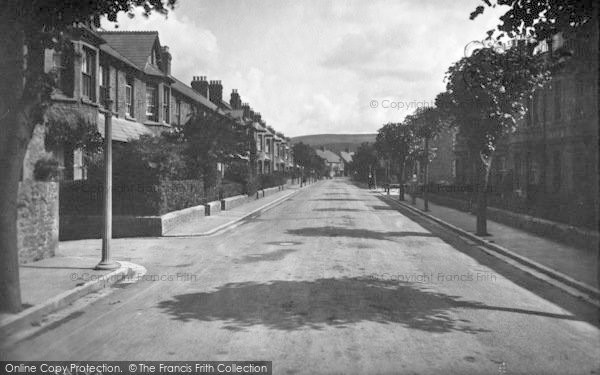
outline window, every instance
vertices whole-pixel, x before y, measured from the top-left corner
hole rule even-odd
[[[110,96],[109,91],[110,81],[110,77],[109,68],[106,66],[100,66],[99,72],[100,94],[100,104],[106,107],[106,101]]]
[[[181,125],[181,102],[178,98],[176,101],[176,123],[177,125]]]
[[[553,188],[556,193],[560,190],[561,182],[561,163],[560,152],[556,151],[553,155]]]
[[[168,86],[164,86],[163,89],[163,121],[167,123],[170,123],[170,89]]]
[[[578,78],[576,81],[576,85],[575,108],[575,114],[577,118],[585,116],[585,106],[584,104],[586,100],[585,84],[582,78]]]
[[[257,135],[256,146],[258,151],[262,151],[262,137],[261,135]]]
[[[561,89],[562,91],[561,82],[559,81],[555,81],[553,85],[554,101],[555,116],[555,120],[558,120],[562,118],[561,103]]]
[[[95,55],[93,51],[85,47],[82,56],[82,65],[81,69],[82,73],[82,96],[92,101],[96,100],[95,99]]]
[[[87,180],[87,171],[84,160],[84,153],[82,149],[78,148],[73,150],[73,180]]]
[[[149,58],[150,60],[150,64],[156,66],[157,64],[157,59],[156,50],[154,49],[153,48],[151,54]]]
[[[457,176],[456,172],[457,170],[457,162],[459,162],[455,159],[453,159],[451,165],[451,176],[454,178],[458,177]]]
[[[534,102],[534,96],[531,96],[533,97],[527,99],[526,104],[527,102],[527,110],[525,118],[525,125],[529,127],[535,126],[534,125],[534,115],[535,111]]]
[[[134,105],[133,107],[134,99],[134,81],[132,77],[127,77],[126,81],[125,92],[125,109],[126,115],[130,117],[134,117]]]
[[[537,160],[533,156],[532,152],[527,152],[527,185],[538,185],[540,182],[540,169]]]
[[[119,71],[115,69],[115,79],[114,86],[115,98],[113,102],[113,110],[118,113],[119,109]]]
[[[266,139],[266,153],[271,153],[271,139]]]
[[[522,172],[523,174],[521,163],[521,158],[520,154],[516,153],[514,157],[514,167],[515,187],[516,189],[520,189],[522,185]]]
[[[155,86],[147,85],[146,88],[146,116],[148,120],[153,121],[157,121],[157,89]]]

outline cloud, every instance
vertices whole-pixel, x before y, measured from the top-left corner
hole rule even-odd
[[[369,107],[371,100],[388,100],[408,102],[431,101],[444,88],[443,75],[451,63],[462,57],[464,46],[474,39],[481,39],[498,21],[498,13],[489,9],[474,21],[468,21],[469,14],[481,0],[447,1],[441,7],[439,0],[405,1],[379,0],[367,1],[355,0],[307,0],[296,2],[291,0],[244,2],[240,1],[178,0],[178,7],[166,18],[154,14],[150,19],[119,17],[121,29],[141,29],[158,30],[161,42],[169,46],[173,57],[173,75],[187,83],[195,75],[206,75],[211,79],[222,79],[225,99],[233,88],[239,89],[241,96],[273,127],[289,136],[317,133],[375,132],[383,123],[400,121],[411,111]]]
[[[220,52],[216,37],[210,30],[199,27],[187,17],[176,11],[169,13],[167,17],[157,14],[152,14],[148,17],[143,16],[138,10],[134,18],[130,18],[125,14],[120,14],[116,24],[119,27],[115,29],[115,24],[103,20],[102,27],[108,31],[115,30],[158,30],[161,44],[169,46],[172,57],[172,74],[184,82],[190,82],[193,76],[211,72],[218,64]]]

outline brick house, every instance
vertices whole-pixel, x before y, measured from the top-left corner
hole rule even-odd
[[[240,110],[222,99],[222,86],[220,81],[207,81],[205,77],[195,77],[189,86],[172,76],[170,48],[160,43],[158,31],[97,31],[85,26],[78,26],[70,31],[66,48],[60,51],[47,50],[45,54],[45,70],[57,72],[58,84],[52,95],[52,105],[46,113],[46,121],[52,124],[66,124],[68,133],[77,132],[77,128],[84,124],[104,135],[104,115],[108,110],[112,114],[113,142],[122,146],[144,134],[155,135],[186,123],[192,113],[213,113],[227,121],[246,121],[258,140],[264,140],[265,126],[261,119],[246,114],[237,120],[234,113]],[[81,149],[67,141],[47,146],[48,131],[44,124],[39,124],[35,128],[23,163],[19,202],[19,244],[21,261],[25,262],[52,256],[58,243],[58,183],[35,181],[35,165],[38,160],[52,158],[57,160],[62,170],[61,179],[66,181],[87,179],[87,172],[84,154]],[[106,109],[108,97],[112,102]],[[271,171],[270,166],[261,170]]]

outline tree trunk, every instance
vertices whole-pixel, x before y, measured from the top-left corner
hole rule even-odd
[[[21,300],[19,276],[19,264],[17,234],[18,192],[24,156],[29,139],[20,139],[16,141],[15,133],[20,129],[26,128],[27,124],[23,124],[16,116],[10,116],[0,122],[0,153],[0,198],[0,307],[1,311],[16,313],[21,310]]]
[[[487,194],[489,177],[492,158],[491,155],[487,164],[480,159],[478,160],[477,177],[478,175],[477,192],[477,199],[476,222],[476,235],[481,236],[488,236],[490,235],[487,230]]]
[[[405,199],[404,195],[405,191],[404,186],[404,164],[401,160],[399,163],[399,172],[398,176],[399,190],[399,201],[404,201]]]
[[[24,157],[36,123],[39,119],[41,104],[41,90],[34,90],[35,80],[40,79],[43,72],[43,49],[38,45],[29,47],[25,56],[25,36],[21,25],[14,19],[5,19],[0,25],[0,59],[0,101],[0,311],[16,313],[22,309],[21,303],[17,233],[18,193]],[[24,73],[27,69],[27,81]]]
[[[429,171],[429,139],[425,137],[425,159],[424,164],[425,162],[424,169],[424,187],[423,192],[424,210],[425,212],[429,211],[428,191],[429,175],[428,177]]]

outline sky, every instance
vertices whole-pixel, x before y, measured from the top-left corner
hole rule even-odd
[[[495,27],[502,12],[498,9],[488,9],[474,21],[469,20],[469,15],[482,0],[244,0],[178,0],[175,9],[166,17],[156,14],[147,18],[140,15],[130,18],[123,13],[118,20],[118,30],[158,30],[161,44],[169,46],[172,57],[172,75],[189,84],[193,76],[207,76],[209,80],[221,80],[224,87],[223,96],[228,101],[232,89],[238,89],[243,101],[261,114],[266,123],[287,136],[328,133],[375,133],[384,123],[400,121],[418,107],[433,105],[435,96],[445,88],[444,76],[449,66],[464,55],[466,44],[484,39],[486,31]],[[116,25],[103,20],[102,27],[113,31]]]

